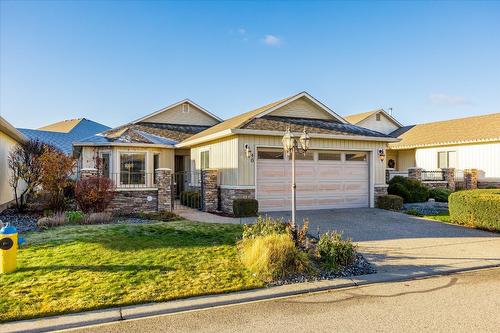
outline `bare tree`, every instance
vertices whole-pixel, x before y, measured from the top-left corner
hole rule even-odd
[[[28,197],[41,182],[42,170],[42,166],[39,158],[43,153],[45,149],[45,145],[37,140],[30,140],[25,142],[18,144],[9,152],[8,161],[8,166],[10,170],[9,184],[13,189],[16,202],[16,208],[21,211],[24,209]],[[22,192],[18,193],[23,181],[25,186]]]

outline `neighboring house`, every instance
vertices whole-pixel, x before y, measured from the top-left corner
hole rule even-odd
[[[31,139],[38,140],[41,142],[52,145],[69,155],[72,153],[72,142],[77,141],[103,131],[110,129],[110,127],[101,124],[84,118],[76,119],[65,120],[36,129],[30,129],[18,128],[18,130]]]
[[[176,173],[183,172],[197,173],[202,169],[218,169],[221,210],[232,213],[232,203],[235,198],[258,198],[260,211],[289,210],[291,205],[291,166],[288,156],[283,156],[282,137],[288,127],[298,137],[305,127],[311,137],[310,149],[305,155],[297,154],[297,209],[373,207],[375,196],[386,192],[385,177],[385,164],[379,160],[379,153],[385,149],[388,143],[399,141],[382,133],[350,124],[343,118],[307,93],[303,92],[223,121],[187,99],[138,120],[73,144],[75,151],[81,160],[83,168],[95,168],[95,156],[101,156],[107,174],[114,178],[117,187],[128,188],[135,185],[153,185],[154,169],[169,167]]]
[[[11,203],[15,200],[13,191],[9,184],[10,172],[8,165],[8,157],[9,153],[15,146],[15,145],[28,139],[25,136],[4,119],[0,115],[0,211],[4,210]],[[21,187],[19,192],[21,192],[25,189]]]
[[[460,171],[466,169],[478,169],[478,178],[484,181],[497,181],[500,177],[500,113],[491,114],[408,126],[400,126],[388,135],[402,139],[398,142],[391,143],[387,152],[387,166],[396,170],[403,171],[411,167],[418,167],[427,170],[438,170],[444,168],[454,168]],[[358,115],[346,116],[346,119],[353,119],[352,123],[372,129],[379,128],[372,126],[373,122],[363,123],[358,121]],[[387,114],[380,110],[384,122]],[[369,116],[373,118],[376,114]]]
[[[386,134],[389,134],[404,126],[400,123],[393,117],[382,109],[376,109],[368,112],[345,116],[345,118],[349,123],[353,124]]]

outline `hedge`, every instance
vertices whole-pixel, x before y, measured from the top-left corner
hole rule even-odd
[[[258,210],[258,201],[255,199],[234,199],[233,202],[233,213],[235,217],[244,217],[257,216]]]
[[[402,197],[405,203],[424,202],[428,200],[429,196],[429,191],[427,187],[421,182],[415,179],[411,179],[404,177],[400,176],[396,176],[389,181],[388,194],[397,195]]]
[[[448,202],[448,196],[453,192],[447,189],[439,188],[429,189],[429,198],[431,198],[435,199],[436,202]]]
[[[403,205],[403,198],[399,196],[395,195],[382,195],[384,196],[380,196],[377,200],[377,207],[383,209],[390,210],[394,210],[398,211],[402,209]]]
[[[449,209],[451,222],[459,224],[471,226],[487,230],[500,231],[500,189],[478,189],[476,190],[469,190],[452,193],[449,197]]]

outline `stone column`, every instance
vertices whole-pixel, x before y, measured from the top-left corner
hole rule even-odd
[[[468,189],[477,189],[477,178],[478,170],[476,169],[467,169],[465,170],[464,171],[464,178],[465,188]]]
[[[444,168],[440,169],[443,171],[444,176],[444,180],[447,181],[447,188],[451,191],[455,191],[456,188],[455,183],[455,169],[453,168]]]
[[[167,168],[159,168],[155,170],[155,179],[158,190],[158,211],[162,211],[167,210],[172,211],[172,200],[171,202],[172,197],[171,180],[172,179],[171,174],[171,169]]]
[[[95,168],[82,168],[80,171],[80,179],[86,179],[92,177],[96,177],[98,174],[98,170]]]
[[[415,179],[421,181],[422,179],[422,173],[423,169],[421,168],[414,167],[412,168],[408,168],[408,178],[411,179]]]
[[[204,169],[201,176],[202,178],[202,206],[204,211],[209,212],[213,212],[217,211],[218,207],[218,169]]]

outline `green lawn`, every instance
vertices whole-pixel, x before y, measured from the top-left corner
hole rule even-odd
[[[435,215],[425,215],[422,217],[429,219],[435,220],[437,221],[451,223],[450,217],[448,212],[444,212],[446,213],[442,213]]]
[[[0,275],[0,321],[6,321],[73,312],[123,305],[160,301],[205,294],[219,293],[261,287],[262,283],[245,270],[238,257],[235,241],[241,236],[242,228],[237,225],[205,224],[187,221],[178,221],[165,223],[77,226],[66,226],[39,233],[32,233],[26,236],[27,245],[19,252],[18,269],[15,273]]]

